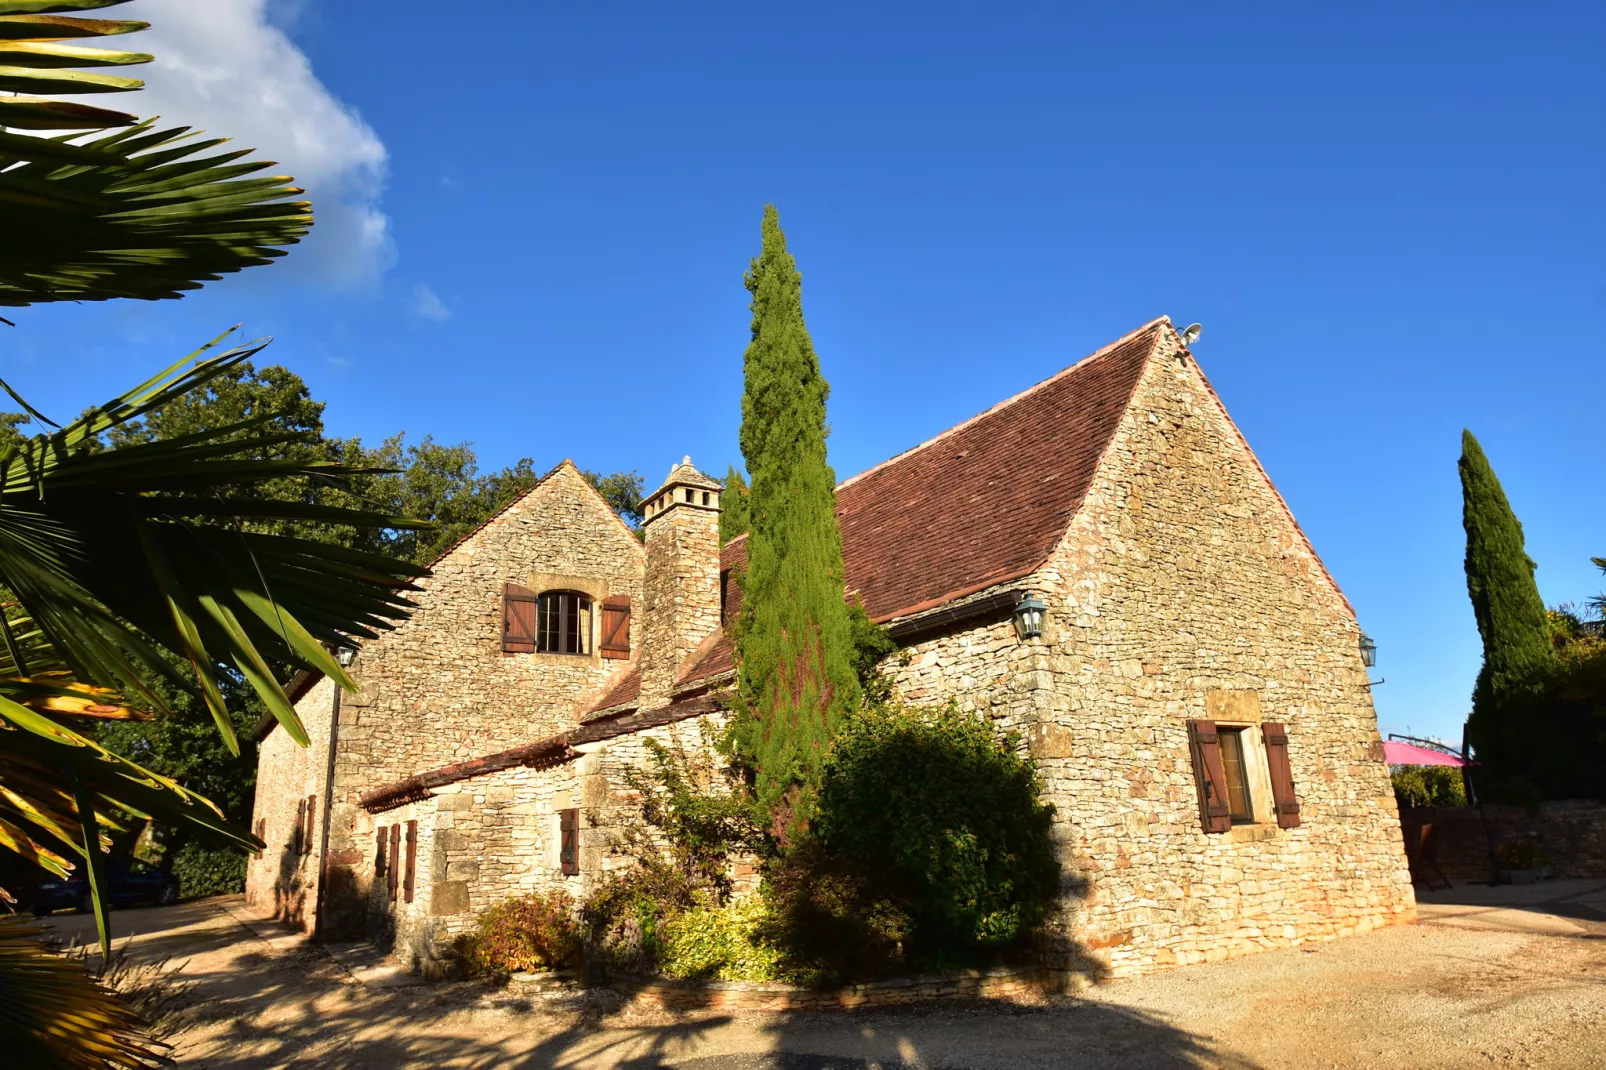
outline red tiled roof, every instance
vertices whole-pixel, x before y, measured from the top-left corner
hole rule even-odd
[[[1079,508],[1105,449],[1121,419],[1162,328],[1152,324],[1070,368],[921,445],[841,484],[837,492],[847,589],[858,593],[872,619],[887,621],[1032,572],[1047,559]]]
[[[421,773],[383,786],[361,796],[360,803],[369,813],[380,813],[430,796],[435,788],[518,766],[542,769],[561,764],[574,758],[578,746],[682,721],[714,712],[721,708],[721,698],[713,694],[702,694],[642,713],[634,713],[626,717],[589,724],[518,747]]]

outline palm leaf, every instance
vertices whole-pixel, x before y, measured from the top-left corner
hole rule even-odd
[[[245,159],[250,150],[215,151],[227,139],[199,137],[183,126],[161,128],[126,113],[51,99],[50,94],[114,93],[140,89],[143,83],[105,70],[147,63],[153,58],[142,52],[91,47],[75,42],[147,28],[144,22],[89,19],[58,14],[113,6],[126,0],[0,0],[0,90],[19,95],[0,98],[0,231],[7,239],[0,253],[0,304],[17,306],[49,301],[172,298],[244,267],[267,264],[304,236],[312,224],[310,207],[290,178],[261,173],[272,163]],[[18,131],[70,131],[49,136]]]
[[[7,1065],[22,1067],[61,1067],[69,1070],[144,1067],[167,1062],[144,1033],[136,1012],[87,975],[82,961],[43,948],[41,927],[12,917],[0,920],[0,1043],[4,1044]]]

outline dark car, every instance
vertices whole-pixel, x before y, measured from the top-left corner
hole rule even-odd
[[[166,905],[176,901],[179,889],[177,878],[145,862],[133,859],[115,857],[106,860],[104,867],[111,906],[122,907],[143,903]],[[48,880],[35,884],[31,891],[33,914],[44,915],[62,908],[71,908],[86,913],[92,906],[87,874],[81,864],[71,877],[61,880]]]

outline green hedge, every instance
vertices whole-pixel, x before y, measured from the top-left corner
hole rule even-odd
[[[179,883],[179,895],[184,898],[241,893],[244,887],[247,856],[242,850],[225,848],[210,848],[191,842],[180,847],[173,859],[171,872]]]

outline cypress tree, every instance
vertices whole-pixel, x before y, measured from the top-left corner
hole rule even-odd
[[[721,545],[749,531],[749,487],[741,472],[732,465],[728,470],[721,502],[720,528],[719,533]]]
[[[1475,687],[1469,733],[1481,759],[1498,778],[1524,778],[1533,771],[1532,702],[1554,657],[1545,608],[1534,578],[1535,563],[1525,552],[1523,531],[1477,439],[1468,431],[1463,431],[1463,453],[1458,464],[1463,493],[1463,522],[1467,537],[1465,567],[1468,589],[1484,650],[1483,664]]]
[[[807,824],[827,744],[844,715],[857,707],[860,699],[844,585],[841,539],[835,514],[834,475],[826,456],[826,402],[829,391],[804,322],[801,299],[801,277],[787,248],[774,206],[765,207],[761,252],[745,276],[752,309],[751,341],[744,355],[745,382],[740,442],[751,483],[748,499],[750,527],[742,613],[737,628],[739,707],[734,736],[737,751],[755,768],[755,792],[772,816],[772,830],[784,844]]]

